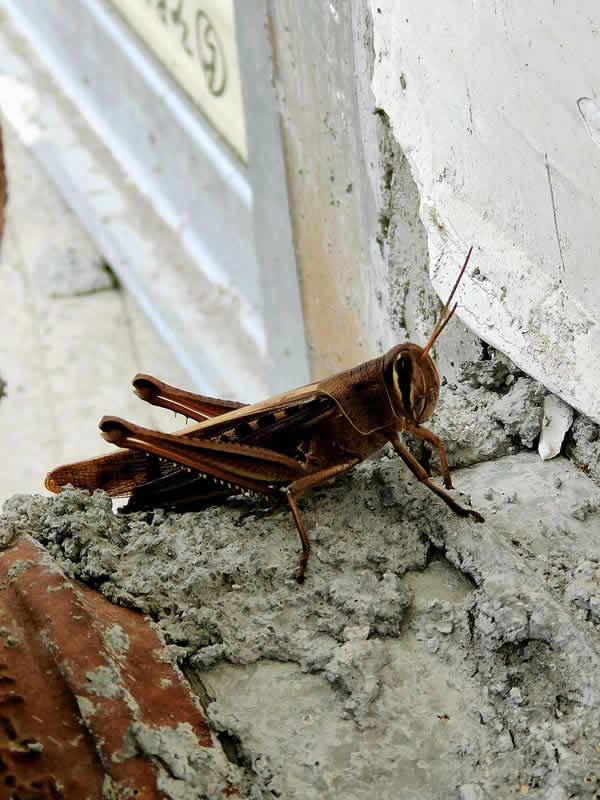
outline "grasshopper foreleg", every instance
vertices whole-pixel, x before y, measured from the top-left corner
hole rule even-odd
[[[398,432],[397,431],[389,438],[397,452],[418,480],[423,483],[441,498],[454,512],[463,517],[470,516],[477,522],[483,522],[484,518],[475,510],[462,507],[445,491],[432,482],[426,471],[402,443]]]
[[[419,426],[407,427],[407,431],[416,437],[433,445],[437,450],[440,462],[442,475],[444,484],[447,489],[453,488],[449,466],[444,448],[438,437],[432,432],[427,429]]]

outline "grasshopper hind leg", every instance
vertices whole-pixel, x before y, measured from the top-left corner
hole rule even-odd
[[[204,510],[209,506],[222,504],[231,494],[231,490],[223,488],[194,473],[190,474],[187,469],[175,469],[168,473],[135,487],[132,492],[126,505],[119,509],[119,513],[129,513],[137,511],[144,511],[160,507],[178,512]]]

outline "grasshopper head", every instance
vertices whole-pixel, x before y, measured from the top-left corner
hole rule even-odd
[[[424,353],[424,348],[414,344],[404,344],[393,348],[385,357],[384,374],[388,392],[397,416],[405,419],[414,425],[418,425],[428,419],[433,412],[438,398],[440,385],[438,372],[429,354]]]
[[[446,303],[425,347],[412,344],[399,345],[388,352],[384,358],[384,373],[386,384],[396,414],[416,426],[431,416],[439,395],[439,376],[429,353],[432,347],[454,314],[457,304],[450,308],[452,300],[468,264],[473,248],[471,247]]]

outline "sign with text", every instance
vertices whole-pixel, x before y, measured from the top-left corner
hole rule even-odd
[[[209,119],[214,126],[243,159],[247,160],[247,147],[233,4],[233,0],[111,0],[115,6]]]

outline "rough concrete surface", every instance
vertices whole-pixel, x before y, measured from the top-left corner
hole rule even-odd
[[[567,455],[593,478],[596,482],[600,484],[600,427],[588,418],[582,415],[577,415],[567,438],[565,450]]]
[[[379,252],[386,265],[380,284],[380,301],[385,315],[384,334],[379,345],[382,352],[400,341],[410,341],[424,346],[432,332],[441,310],[442,304],[431,283],[429,276],[430,254],[427,245],[427,233],[420,216],[420,196],[406,156],[395,139],[388,116],[381,108],[376,113],[379,150],[377,191],[378,225],[376,236]],[[467,360],[477,360],[481,354],[481,340],[456,319],[434,346],[439,371],[450,380],[454,380],[459,364]],[[372,40],[370,36],[365,43],[369,51],[374,53]],[[457,258],[457,269],[466,252]]]
[[[283,512],[238,526],[242,501],[197,513],[175,514],[162,511],[115,516],[106,495],[68,489],[56,498],[16,496],[7,502],[1,519],[4,541],[26,533],[41,541],[66,570],[117,602],[149,614],[201,699],[229,757],[251,782],[253,797],[320,798],[508,798],[520,793],[542,798],[599,797],[600,755],[600,543],[600,488],[563,457],[543,463],[536,453],[520,453],[455,473],[455,484],[486,517],[482,526],[457,517],[412,478],[399,460],[386,454],[313,493],[302,502],[302,513],[314,543],[305,586],[295,584],[299,542],[290,516]],[[194,797],[182,776],[168,797]]]
[[[451,468],[462,467],[537,447],[543,424],[545,397],[549,396],[543,386],[527,376],[507,357],[481,343],[481,358],[471,361],[465,361],[456,365],[454,382],[449,382],[443,376],[440,397],[429,427],[439,435],[443,441]],[[434,473],[440,470],[436,455],[432,457],[431,450],[420,441],[407,437],[409,446],[422,462],[429,465]]]

